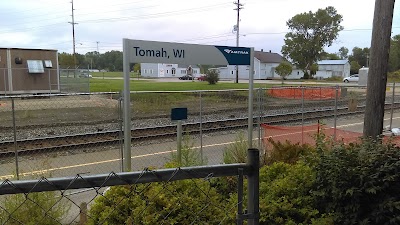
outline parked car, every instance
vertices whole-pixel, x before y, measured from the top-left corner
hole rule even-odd
[[[92,78],[92,75],[88,73],[83,73],[79,75],[80,77],[87,78]]]
[[[198,77],[197,80],[202,81],[206,81],[206,75],[202,75]]]
[[[359,76],[358,74],[354,74],[348,77],[343,78],[343,82],[347,83],[350,82],[358,82],[359,80]]]
[[[189,75],[185,75],[181,77],[178,78],[181,80],[194,80],[194,77]]]

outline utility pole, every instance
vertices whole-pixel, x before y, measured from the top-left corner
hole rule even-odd
[[[95,42],[97,43],[97,52],[99,55],[99,41]]]
[[[240,14],[240,10],[243,9],[243,4],[240,3],[240,0],[239,0],[236,2],[233,3],[237,6],[235,7],[237,8],[233,9],[237,11],[237,21],[235,29],[236,29],[236,47],[239,47],[239,30]],[[239,68],[237,64],[236,67],[236,76],[235,83],[238,83],[239,79]]]
[[[71,0],[72,8],[71,7],[72,11],[72,22],[68,22],[71,24],[72,24],[72,28],[73,42],[73,55],[74,67],[74,71],[76,68],[76,53],[75,49],[76,45],[75,40],[75,23],[76,25],[74,18],[74,4],[73,0]]]
[[[364,137],[370,137],[375,139],[382,134],[383,128],[384,109],[385,103],[385,94],[386,90],[388,66],[391,32],[395,0],[375,0],[375,6],[373,24],[371,44],[369,68],[367,85],[366,106],[364,121],[364,128],[363,133]]]

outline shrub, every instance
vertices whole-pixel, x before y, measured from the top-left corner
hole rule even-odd
[[[184,180],[167,183],[162,183],[142,184],[131,186],[120,186],[111,188],[103,197],[98,197],[89,212],[89,224],[102,224],[106,225],[121,224],[130,224],[128,223],[133,224],[217,224],[225,218],[224,213],[223,201],[217,193],[215,189],[211,187],[208,181],[200,180]]]
[[[237,136],[234,142],[225,147],[223,154],[223,160],[225,164],[240,163],[246,163],[247,161],[247,151],[249,146],[247,140],[245,140],[244,133],[240,132]]]
[[[301,224],[328,225],[333,224],[331,216],[321,215],[316,208],[314,197],[310,191],[314,185],[315,177],[315,171],[309,166],[303,163],[298,163],[293,165],[281,162],[277,162],[269,166],[265,166],[260,169],[260,196],[259,200],[260,208],[260,224],[271,224],[278,225],[282,224],[289,225]],[[230,202],[237,203],[237,194],[235,193],[230,196]],[[234,224],[234,212],[229,219],[230,224]],[[248,201],[244,199],[244,206]]]
[[[296,163],[298,160],[302,158],[312,154],[315,153],[315,149],[308,144],[301,144],[299,143],[293,144],[289,141],[281,142],[280,141],[276,142],[271,138],[267,140],[271,143],[272,147],[270,151],[268,153],[266,150],[265,160],[265,164],[269,165],[276,162],[282,162],[292,164]]]
[[[318,201],[318,207],[322,212],[335,214],[335,224],[400,224],[400,197],[399,193],[400,185],[400,149],[390,144],[381,144],[378,142],[370,140],[364,140],[361,144],[340,145],[334,146],[332,150],[320,152],[321,156],[316,168],[316,183],[313,191]]]
[[[313,218],[315,224],[316,223],[321,220],[328,220],[330,219],[320,215],[318,210],[315,207],[314,199],[310,191],[313,186],[315,178],[315,174],[312,168],[302,163],[292,165],[280,162],[261,168],[260,173],[260,224],[310,224]]]
[[[182,144],[181,149],[181,166],[179,163],[178,153],[176,152],[172,152],[170,161],[166,163],[164,167],[167,168],[187,167],[192,166],[198,166],[207,164],[207,159],[203,157],[203,160],[199,151],[194,150],[193,145],[194,147],[194,143],[192,138],[188,135],[184,135]]]
[[[206,73],[206,78],[205,78],[208,83],[211,84],[216,84],[219,80],[219,71],[217,70],[208,70]]]
[[[66,215],[70,208],[70,204],[68,204],[62,196],[57,194],[57,192],[39,192],[41,193],[18,194],[8,196],[3,199],[0,208],[0,224],[27,224],[25,225],[35,224],[48,225],[59,224]]]

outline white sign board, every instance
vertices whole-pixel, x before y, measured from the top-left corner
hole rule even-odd
[[[129,63],[171,63],[189,65],[199,64],[208,65],[250,65],[250,57],[251,49],[242,47],[217,46],[189,44],[149,41],[135,40],[123,39],[123,51],[128,53],[127,55]]]
[[[254,52],[253,48],[201,45],[150,41],[123,39],[123,59],[124,81],[124,103],[123,101],[124,130],[123,171],[131,171],[131,113],[130,90],[130,63],[166,63],[192,65],[200,64],[207,65],[250,65],[249,76],[249,127],[249,146],[251,149],[253,128],[253,96]]]

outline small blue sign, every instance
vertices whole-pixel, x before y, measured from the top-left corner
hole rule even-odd
[[[172,108],[171,111],[171,119],[172,121],[179,120],[186,120],[187,118],[187,108]]]

